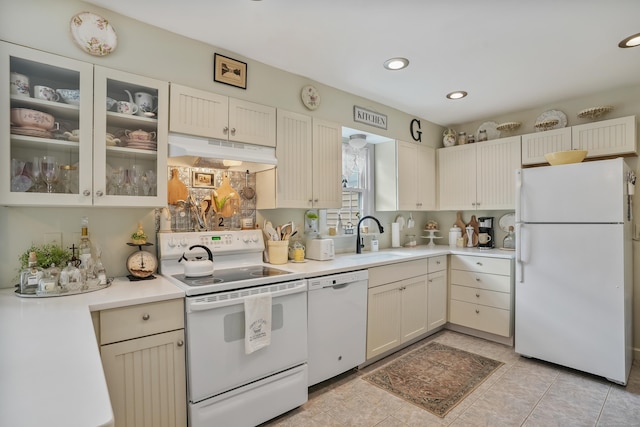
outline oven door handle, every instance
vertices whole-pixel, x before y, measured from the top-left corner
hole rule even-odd
[[[272,298],[276,298],[288,295],[307,291],[307,285],[306,281],[302,281],[291,284],[276,284],[250,289],[241,290],[234,292],[237,296],[232,298],[228,297],[230,293],[215,294],[197,298],[189,302],[188,307],[188,312],[204,311],[216,308],[239,304],[243,303],[246,297],[260,293],[267,292],[271,292]],[[220,298],[222,296],[226,297]]]

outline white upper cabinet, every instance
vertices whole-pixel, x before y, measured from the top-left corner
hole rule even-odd
[[[376,211],[394,211],[398,210],[413,211],[436,210],[436,178],[435,151],[432,147],[401,141],[391,141],[375,144],[375,169]]]
[[[521,159],[520,136],[438,149],[439,193],[439,210],[513,209],[515,205],[515,171],[521,167]]]
[[[277,111],[277,136],[276,155],[278,162],[277,168],[257,173],[257,190],[260,195],[257,201],[257,209],[292,208],[341,208],[342,198],[341,178],[342,156],[341,127],[334,123],[312,118],[305,115],[282,110]]]
[[[547,164],[544,154],[552,152],[579,149],[588,151],[587,158],[594,158],[621,155],[637,155],[637,128],[635,115],[621,118],[606,120],[525,135],[522,136],[522,165]]]
[[[166,152],[168,83],[94,66],[90,64],[6,43],[0,43],[0,54],[3,59],[0,69],[0,80],[6,82],[0,86],[0,118],[7,143],[1,144],[0,153],[8,173],[0,174],[0,203],[6,205],[61,206],[162,206],[166,204]],[[117,100],[129,100],[125,90],[152,94],[157,103],[157,109],[153,117],[123,114],[107,109],[107,97]],[[51,99],[35,96],[36,86],[50,88],[66,95],[66,101],[54,93]],[[44,128],[22,121],[18,115],[37,121],[54,120],[53,128]],[[145,131],[149,138],[134,142],[126,135],[137,130]],[[23,94],[12,94],[9,81],[21,81]],[[68,97],[75,94],[75,101]],[[114,174],[115,169],[123,173]]]
[[[171,132],[181,133],[210,138],[241,142],[272,147],[276,147],[276,108],[241,100],[172,83],[171,87],[170,120],[169,128]]]

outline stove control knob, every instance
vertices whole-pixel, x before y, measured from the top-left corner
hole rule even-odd
[[[253,234],[251,237],[251,240],[255,243],[257,243],[259,240],[259,236],[257,234]]]
[[[242,237],[243,242],[246,244],[250,242],[250,236],[245,234]]]
[[[187,239],[186,237],[182,237],[180,240],[180,246],[187,246],[188,242],[187,243]]]
[[[173,248],[174,247],[176,246],[176,243],[173,237],[170,237],[167,243],[169,247]]]

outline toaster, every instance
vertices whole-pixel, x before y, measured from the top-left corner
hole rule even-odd
[[[332,260],[335,256],[334,243],[333,239],[314,238],[308,241],[306,247],[306,258],[314,260],[324,261],[325,260]]]

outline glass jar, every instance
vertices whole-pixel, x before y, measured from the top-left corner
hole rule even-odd
[[[507,235],[503,240],[503,248],[506,249],[515,249],[515,235],[513,226],[509,226],[509,227]]]
[[[467,143],[469,144],[477,142],[475,140],[475,136],[473,134],[469,134],[467,138]]]
[[[483,129],[478,132],[478,142],[485,141],[489,140],[488,139],[487,135],[486,130]]]
[[[467,137],[466,132],[459,132],[458,135],[458,145],[463,145],[467,143]]]

